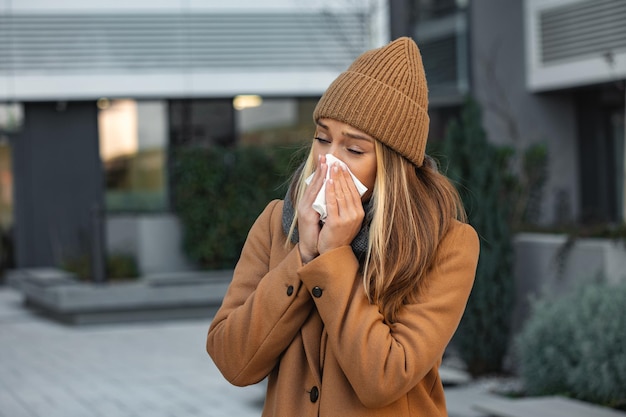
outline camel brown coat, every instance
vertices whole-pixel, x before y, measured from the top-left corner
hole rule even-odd
[[[456,221],[441,243],[436,256],[436,265],[425,277],[424,291],[419,303],[407,305],[401,310],[395,323],[387,326],[377,307],[369,303],[358,270],[358,262],[350,246],[341,247],[319,256],[306,265],[302,264],[297,245],[285,248],[286,237],[282,227],[282,200],[270,203],[251,228],[226,296],[210,327],[207,340],[207,350],[227,380],[238,386],[254,384],[269,376],[263,416],[296,417],[317,416],[438,417],[447,415],[443,388],[438,371],[444,351],[460,321],[473,283],[479,250],[478,238],[472,227]]]

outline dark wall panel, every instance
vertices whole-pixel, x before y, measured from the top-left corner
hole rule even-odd
[[[93,234],[93,211],[95,207],[103,207],[103,184],[98,142],[97,109],[95,102],[37,102],[25,104],[25,116],[23,133],[14,142],[15,179],[16,257],[18,267],[50,266],[57,265],[71,257],[90,254]]]

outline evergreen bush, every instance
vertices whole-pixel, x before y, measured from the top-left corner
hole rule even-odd
[[[174,189],[174,206],[183,226],[183,249],[188,256],[202,267],[208,269],[232,268],[238,259],[249,230],[255,220],[271,199],[283,198],[286,192],[288,176],[298,161],[294,155],[294,146],[274,146],[254,146],[230,148],[214,147],[202,149],[180,149],[173,154],[172,174]]]
[[[594,283],[582,287],[558,299],[547,298],[533,302],[532,313],[516,340],[516,350],[520,371],[527,393],[531,395],[565,395],[611,407],[626,409],[626,284],[612,285]]]
[[[488,141],[481,124],[481,112],[477,103],[469,98],[463,108],[460,120],[450,124],[441,148],[447,160],[446,174],[457,186],[468,214],[469,222],[476,230],[480,238],[481,250],[474,286],[464,315],[454,339],[454,345],[473,376],[501,372],[510,337],[511,313],[514,297],[514,286],[512,270],[513,253],[509,223],[510,214],[508,208],[510,204],[508,191],[514,189],[515,178],[511,175],[509,167],[513,151],[509,148],[496,146]]]
[[[132,254],[121,252],[106,253],[105,260],[105,269],[106,279],[109,281],[135,279],[139,277],[139,270],[136,259]],[[62,260],[60,267],[65,270],[74,274],[79,280],[86,281],[93,281],[92,261],[92,257],[90,253],[83,252],[75,256],[69,256]]]

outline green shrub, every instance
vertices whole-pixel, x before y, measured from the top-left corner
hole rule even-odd
[[[60,265],[61,269],[72,273],[79,279],[85,281],[91,280],[92,273],[91,268],[91,257],[87,254],[82,254],[80,255],[68,257],[61,261]]]
[[[512,265],[513,252],[510,233],[509,192],[514,181],[509,168],[512,149],[499,147],[488,141],[481,124],[481,112],[477,103],[468,99],[463,109],[460,121],[451,123],[441,149],[447,160],[447,174],[456,184],[468,214],[469,222],[476,230],[480,238],[481,249],[474,286],[464,315],[454,339],[454,345],[467,366],[469,372],[474,376],[501,372],[508,347],[511,323],[511,308],[514,296]]]
[[[626,284],[611,286],[597,283],[585,286],[558,299],[545,299],[534,302],[532,312],[523,329],[516,339],[515,344],[520,372],[528,395],[548,395],[561,394],[604,405],[622,408],[626,408]]]
[[[202,149],[179,149],[173,156],[174,205],[183,225],[183,248],[186,254],[204,268],[213,269],[232,268],[238,259],[250,227],[270,200],[284,197],[286,191],[288,177],[298,160],[294,156],[295,146],[271,146],[239,147],[232,149],[214,147]]]
[[[135,257],[130,254],[119,252],[115,252],[106,255],[106,276],[107,280],[134,279],[139,277],[139,269]],[[61,268],[72,273],[79,279],[85,281],[92,281],[92,271],[91,254],[83,253],[75,256],[68,257],[61,262]]]
[[[117,253],[108,254],[106,261],[106,272],[108,279],[112,280],[123,279],[139,278],[139,269],[135,258],[133,255],[119,252]]]

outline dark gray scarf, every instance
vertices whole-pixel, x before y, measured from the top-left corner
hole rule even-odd
[[[369,235],[369,227],[373,216],[372,203],[372,198],[367,202],[363,206],[365,213],[365,217],[362,225],[357,235],[351,243],[352,248],[359,261],[363,261],[367,250]],[[284,204],[282,216],[282,224],[285,235],[288,235],[295,214],[295,210],[291,198],[291,190],[288,191],[284,199]],[[291,239],[292,243],[296,244],[299,240],[297,225]]]

